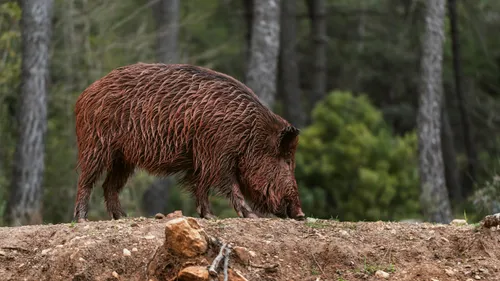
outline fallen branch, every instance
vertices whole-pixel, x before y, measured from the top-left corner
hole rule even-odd
[[[228,281],[228,274],[229,258],[231,251],[231,247],[229,246],[225,249],[224,266],[223,270],[224,274],[224,281]]]
[[[209,274],[214,277],[216,277],[218,274],[217,269],[219,266],[220,262],[224,256],[224,251],[228,244],[226,243],[224,243],[221,247],[219,253],[213,261],[210,267],[209,268]]]

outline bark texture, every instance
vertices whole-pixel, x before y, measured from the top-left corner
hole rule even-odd
[[[311,22],[311,31],[313,46],[313,78],[312,93],[310,101],[312,109],[317,102],[324,98],[326,91],[326,37],[325,0],[308,0],[308,5]]]
[[[250,54],[246,76],[246,83],[259,97],[266,106],[271,107],[274,105],[276,94],[276,86],[278,59],[280,40],[280,0],[260,0],[254,1],[253,10],[253,17],[251,38],[250,47]]]
[[[444,33],[445,0],[426,0],[425,27],[422,44],[421,73],[420,92],[417,124],[418,132],[421,197],[421,204],[424,215],[427,220],[433,222],[446,223],[451,220],[451,209],[448,194],[446,189],[445,174],[441,144],[441,116],[443,87],[442,82],[442,68]]]
[[[7,222],[13,226],[29,224],[37,224],[42,223],[42,205],[43,193],[42,186],[44,170],[44,156],[45,136],[47,128],[47,94],[49,71],[49,52],[52,26],[51,21],[53,10],[53,0],[21,0],[22,14],[21,24],[22,32],[22,79],[19,106],[17,114],[18,122],[18,139],[14,157],[12,181],[9,200],[7,206]]]
[[[177,63],[179,57],[178,50],[179,19],[179,14],[180,4],[179,0],[160,0],[157,4],[153,6],[155,16],[157,25],[157,58],[160,62],[167,63]]]
[[[281,19],[280,60],[280,91],[282,94],[284,105],[284,115],[287,120],[297,127],[302,128],[305,122],[305,117],[302,104],[299,80],[299,73],[296,58],[297,58],[296,49],[297,38],[296,29],[296,1],[282,1]]]

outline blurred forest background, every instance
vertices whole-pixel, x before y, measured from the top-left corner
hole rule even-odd
[[[77,180],[74,105],[79,94],[94,81],[117,67],[138,62],[188,63],[205,66],[230,75],[246,83],[271,107],[301,129],[296,171],[304,211],[307,216],[345,220],[395,220],[414,219],[445,223],[456,217],[477,220],[484,214],[500,212],[500,115],[500,1],[489,0],[154,0],[23,0],[0,2],[0,225],[68,222],[72,220]],[[187,215],[197,216],[192,198],[176,186],[175,177],[156,178],[138,170],[121,194],[122,205],[129,216],[148,216],[180,209]],[[89,219],[108,219],[102,196],[101,180],[93,191]],[[214,197],[210,200],[218,217],[237,216],[226,199]]]

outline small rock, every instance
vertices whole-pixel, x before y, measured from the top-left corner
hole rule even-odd
[[[445,272],[448,276],[452,277],[451,276],[455,275],[455,272],[453,270],[449,269],[445,269]]]
[[[182,211],[178,210],[175,211],[171,213],[167,214],[166,218],[168,219],[173,218],[179,218],[183,217]]]
[[[343,236],[349,236],[349,233],[345,230],[340,230],[340,234]]]
[[[477,280],[480,280],[482,278],[478,275],[476,275],[473,277]]]
[[[44,255],[45,255],[51,250],[49,249],[45,249],[43,250],[42,250],[41,254]]]
[[[86,260],[84,258],[80,257],[79,260],[81,262],[85,262]]]
[[[148,235],[144,237],[145,239],[150,240],[154,239],[156,237],[153,235]]]
[[[164,219],[165,217],[165,215],[161,213],[157,213],[155,216],[155,219]]]
[[[431,281],[440,281],[438,279],[432,278],[431,277]]]
[[[126,256],[131,256],[131,253],[128,249],[124,248],[123,251],[123,255]]]
[[[236,246],[234,247],[233,248],[233,252],[234,252],[236,256],[242,264],[247,265],[249,264],[251,257],[251,255],[247,248]]]
[[[55,248],[62,248],[64,246],[60,244],[58,246],[57,244]]]
[[[138,227],[139,225],[135,222],[134,222],[129,225],[132,227]]]
[[[207,281],[209,278],[209,273],[207,268],[202,266],[190,266],[185,268],[180,271],[177,277],[177,280],[182,281]]]
[[[483,268],[479,268],[479,271],[483,273],[488,274],[489,273],[488,269]]]
[[[118,279],[119,278],[119,274],[115,271],[113,271],[112,274],[112,276]]]
[[[388,279],[390,275],[388,275],[390,274],[386,272],[381,270],[377,270],[375,273],[375,276],[379,278],[386,279]]]
[[[176,254],[181,256],[190,257],[194,257],[199,255],[205,253],[208,247],[208,243],[204,236],[200,232],[202,231],[192,227],[190,223],[184,218],[176,218],[167,222],[165,229],[165,242],[164,246],[171,251]]]
[[[469,279],[466,279],[466,281],[475,281],[471,278],[467,278]]]
[[[6,253],[4,251],[0,251],[0,256],[6,256]]]
[[[462,219],[455,219],[451,221],[450,224],[452,225],[459,226],[463,225],[467,225],[467,224],[466,220]]]
[[[138,249],[134,247],[133,249],[132,247],[132,252],[137,252],[138,250]]]

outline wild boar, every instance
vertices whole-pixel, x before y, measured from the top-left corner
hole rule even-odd
[[[103,185],[105,204],[111,218],[116,219],[127,215],[120,206],[119,193],[136,168],[143,169],[152,175],[161,176],[177,174],[183,187],[194,195],[199,216],[207,219],[215,217],[209,205],[209,191],[213,190],[229,199],[239,217],[255,218],[257,212],[298,219],[304,218],[294,173],[295,167],[295,154],[300,131],[261,103],[255,93],[241,82],[227,75],[202,67],[185,64],[156,64],[138,63],[117,68],[93,83],[79,96],[75,106],[79,177],[74,216],[78,222],[87,221],[89,199],[93,186],[103,172],[107,172]]]

